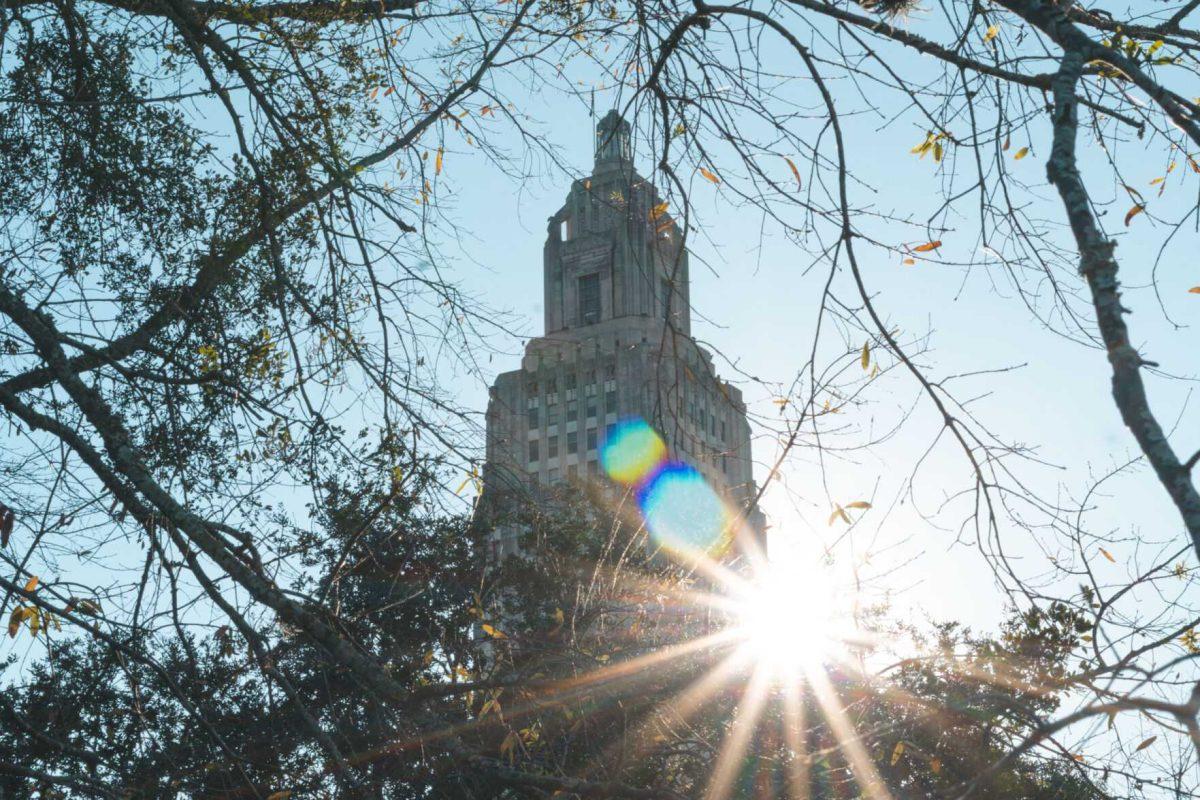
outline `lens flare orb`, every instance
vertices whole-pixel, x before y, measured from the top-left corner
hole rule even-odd
[[[723,550],[728,541],[733,520],[727,506],[696,469],[683,463],[671,463],[662,467],[651,481],[644,486],[639,494],[639,505],[648,530],[656,544],[675,552],[687,555],[712,554]]]
[[[600,454],[601,464],[606,474],[614,481],[630,486],[642,484],[653,478],[666,461],[667,447],[660,435],[644,420],[636,418],[619,422],[608,436]]]

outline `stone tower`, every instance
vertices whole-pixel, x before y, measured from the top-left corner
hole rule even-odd
[[[544,335],[528,342],[520,368],[499,375],[491,388],[486,420],[486,463],[481,511],[537,496],[537,488],[569,481],[603,480],[598,455],[615,423],[636,416],[650,423],[666,441],[670,458],[693,465],[760,536],[764,521],[752,502],[756,494],[752,471],[750,429],[740,391],[715,375],[711,355],[691,338],[688,255],[679,228],[651,183],[637,173],[632,161],[630,127],[612,110],[597,125],[594,168],[590,177],[573,182],[564,205],[550,218],[544,250]],[[515,551],[515,532],[499,527],[493,535],[492,557]]]

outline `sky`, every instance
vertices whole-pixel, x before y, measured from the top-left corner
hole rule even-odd
[[[1091,481],[1137,453],[1110,397],[1108,367],[1102,352],[1046,330],[1017,295],[1001,263],[978,247],[978,221],[951,218],[940,255],[957,265],[902,265],[898,259],[865,248],[864,273],[882,316],[905,332],[930,335],[920,361],[934,378],[996,369],[1006,372],[958,380],[957,391],[998,438],[1036,448],[1038,461],[1016,464],[1020,477],[1047,497],[1082,497]],[[915,512],[932,512],[945,498],[970,486],[964,457],[943,441],[924,461],[910,497],[906,480],[939,427],[909,375],[886,374],[852,422],[883,431],[909,408],[913,412],[901,433],[875,448],[832,460],[822,472],[809,452],[789,461],[763,501],[773,526],[773,546],[796,547],[818,559],[842,531],[826,522],[833,503],[867,498],[875,505],[855,529],[856,551],[836,553],[843,564],[870,555],[877,586],[899,607],[991,628],[1005,609],[1005,600],[977,548],[955,536],[962,513],[943,514],[932,525]],[[762,482],[779,452],[770,421],[780,419],[776,399],[807,355],[826,271],[762,220],[761,215],[700,180],[692,197],[703,236],[692,235],[693,333],[719,354],[719,373],[741,386],[755,418],[756,477]],[[517,183],[462,146],[446,153],[448,212],[460,238],[450,250],[451,279],[492,306],[512,313],[515,329],[530,337],[542,333],[542,251],[547,219],[564,201],[571,178],[541,163],[527,162],[535,177]],[[1200,309],[1200,297],[1186,293],[1200,278],[1186,256],[1195,231],[1182,231],[1160,266],[1159,280],[1168,310],[1181,328],[1171,328],[1148,289],[1130,291],[1133,328],[1149,356],[1186,381],[1151,380],[1151,398],[1164,423],[1178,425],[1179,450],[1200,446],[1200,436],[1187,404],[1194,378],[1193,335],[1187,327]],[[851,188],[853,202],[904,217],[925,218],[941,200],[942,179],[932,162],[908,152],[925,134],[915,119],[892,122],[863,113],[846,123],[849,158],[872,188]],[[1108,561],[1091,558],[1101,580],[1121,581],[1159,543],[1185,542],[1176,514],[1151,474],[1144,468],[1107,486],[1092,517],[1099,529],[1132,539]],[[590,170],[593,120],[586,101],[543,93],[515,98],[522,111],[578,177]],[[1120,241],[1127,283],[1144,284],[1165,228],[1146,215],[1127,231],[1119,222],[1127,204],[1093,147],[1081,163],[1095,169],[1093,189]],[[1061,225],[1061,207],[1044,177],[1049,135],[1011,146],[1032,145],[1028,157],[1007,163],[1013,177],[1028,184],[1027,200],[1048,229]],[[479,413],[486,407],[486,388],[497,373],[517,368],[523,337],[498,337],[479,374],[457,374],[451,383],[461,403]],[[1042,535],[1005,525],[1005,550],[1032,573],[1043,570]],[[1134,145],[1114,154],[1132,162],[1125,179],[1141,188],[1166,170]],[[1150,207],[1157,215],[1186,212],[1187,202],[1174,209],[1168,196]],[[596,93],[596,119],[617,102],[610,93]],[[654,178],[643,150],[634,159],[642,174]],[[895,237],[906,242],[924,241],[908,227]],[[879,222],[865,221],[863,226],[882,237]]]

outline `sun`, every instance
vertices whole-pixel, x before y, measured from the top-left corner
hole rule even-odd
[[[746,655],[757,668],[768,670],[775,678],[782,680],[793,679],[820,669],[832,658],[836,658],[844,637],[840,637],[835,588],[826,571],[795,553],[786,551],[773,556],[761,566],[758,574],[739,594],[735,608],[737,634]]]

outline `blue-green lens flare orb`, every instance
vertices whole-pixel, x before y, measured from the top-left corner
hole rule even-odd
[[[669,463],[639,492],[639,505],[647,527],[655,543],[669,550],[686,555],[714,554],[724,549],[728,542],[732,520],[727,506],[696,469],[683,463]]]

